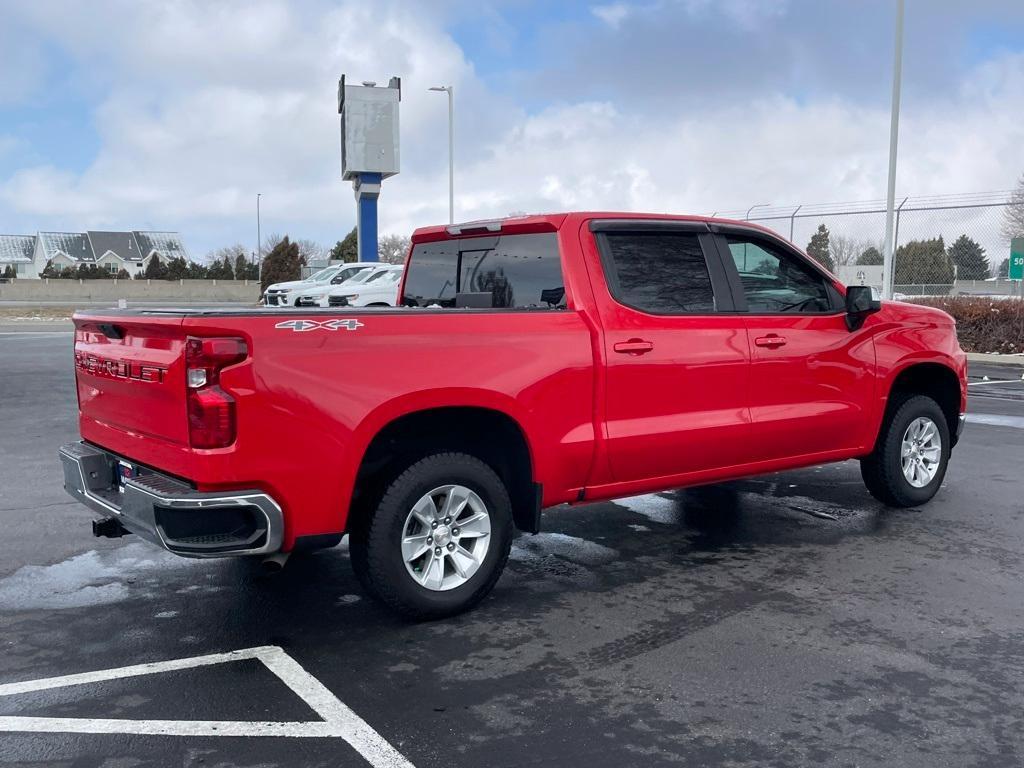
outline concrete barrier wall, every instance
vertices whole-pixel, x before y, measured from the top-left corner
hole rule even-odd
[[[256,302],[259,297],[259,282],[253,281],[198,280],[165,281],[161,280],[93,280],[40,279],[36,280],[18,280],[8,283],[0,283],[0,300],[13,301],[59,301],[66,300],[70,303],[77,301],[115,301],[119,299],[141,299],[194,302]]]

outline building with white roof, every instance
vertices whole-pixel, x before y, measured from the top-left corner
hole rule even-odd
[[[113,276],[124,270],[132,277],[143,274],[153,255],[165,262],[177,257],[191,259],[178,233],[145,231],[89,231],[85,232],[39,232],[35,235],[0,235],[0,276],[9,265],[13,266],[18,278],[38,278],[49,263],[56,270],[75,268],[84,264],[95,264]]]

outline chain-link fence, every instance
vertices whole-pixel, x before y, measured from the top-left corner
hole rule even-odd
[[[1020,284],[1006,280],[1011,241],[1004,228],[1006,210],[1011,203],[1011,192],[983,193],[897,199],[895,234],[894,293],[909,295],[1021,295]],[[886,216],[884,200],[859,203],[806,205],[783,207],[756,205],[744,210],[714,212],[717,216],[755,222],[771,228],[820,260],[845,282],[882,287],[882,257]]]

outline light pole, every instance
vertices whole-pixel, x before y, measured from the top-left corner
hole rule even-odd
[[[262,254],[260,218],[260,203],[261,193],[258,193],[256,197],[257,207],[257,244],[256,257],[258,268],[261,263]]]
[[[893,250],[895,190],[902,65],[902,53],[905,4],[904,0],[897,0],[897,6],[891,113],[886,219],[886,225],[883,258],[883,283],[882,298],[892,299],[894,273],[894,259]]]
[[[453,108],[453,86],[435,86],[428,89],[434,91],[446,92],[448,97],[449,159],[449,223],[454,225],[454,131]]]

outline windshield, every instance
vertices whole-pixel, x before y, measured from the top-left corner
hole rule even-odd
[[[345,285],[361,284],[367,282],[380,272],[367,268],[347,281],[346,281]]]
[[[311,282],[320,283],[329,281],[337,272],[341,268],[338,266],[331,266],[318,271],[307,279]]]
[[[366,279],[365,283],[378,282],[390,282],[390,276],[398,273],[394,270],[379,270],[374,272]]]

